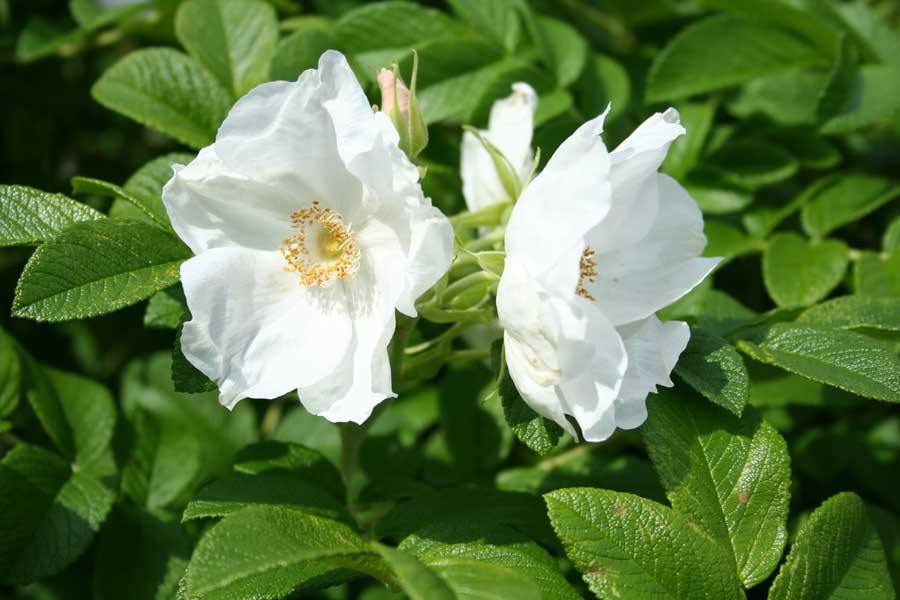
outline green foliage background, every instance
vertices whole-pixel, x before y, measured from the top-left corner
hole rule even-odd
[[[900,205],[900,8],[891,0],[618,0],[390,2],[266,0],[154,0],[104,11],[95,0],[0,0],[0,291],[0,409],[0,597],[50,599],[437,598],[894,598],[900,578]],[[406,74],[418,50],[420,98],[430,129],[425,190],[449,216],[463,211],[458,170],[461,124],[484,125],[489,106],[516,81],[529,81],[540,93],[535,141],[545,159],[581,123],[613,103],[604,139],[611,148],[652,112],[675,105],[689,134],[674,144],[663,170],[685,183],[705,214],[709,256],[726,257],[709,281],[660,315],[690,321],[693,340],[675,370],[676,388],[650,398],[648,423],[597,445],[580,445],[529,412],[498,360],[459,362],[467,347],[445,335],[447,324],[420,322],[411,335],[401,394],[365,432],[309,416],[290,396],[270,403],[243,401],[232,414],[220,408],[209,385],[173,348],[185,310],[176,268],[190,254],[172,234],[159,195],[171,167],[210,142],[232,102],[261,81],[295,78],[329,47],[345,52],[376,104],[375,69],[397,60]],[[462,321],[482,319],[482,298],[432,297],[421,312],[438,320],[449,306]]]

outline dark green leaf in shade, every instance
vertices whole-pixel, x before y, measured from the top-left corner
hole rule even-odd
[[[780,571],[769,592],[769,600],[819,600],[861,598],[876,600],[891,600],[896,598],[888,570],[884,549],[876,531],[868,517],[863,501],[854,493],[841,493],[831,498],[816,510],[802,526]]]
[[[144,317],[144,327],[163,329],[177,329],[181,326],[187,307],[182,289],[178,286],[174,286],[165,290],[160,291],[150,297]]]
[[[325,51],[335,46],[334,37],[326,30],[310,28],[294,32],[280,41],[277,46],[272,60],[271,75],[274,80],[296,81],[304,70],[317,67],[319,57]]]
[[[870,252],[863,252],[859,259],[855,263],[853,276],[854,286],[856,293],[869,296],[895,297],[900,296],[900,249],[881,254]]]
[[[629,494],[590,488],[571,488],[554,491],[544,496],[551,522],[566,551],[593,593],[604,600],[625,597],[637,600],[665,598],[684,600],[699,598],[736,599],[744,598],[733,560],[702,528],[666,506]],[[675,560],[659,560],[668,556]]]
[[[129,306],[178,281],[180,264],[192,254],[174,235],[146,223],[105,219],[75,224],[52,241],[42,244],[28,262],[17,285],[13,308],[13,315],[43,321],[58,321],[84,318],[104,314]]]
[[[749,377],[742,358],[732,345],[721,338],[693,329],[688,346],[681,355],[674,372],[694,389],[715,404],[740,417],[746,403],[749,391]]]
[[[141,512],[121,504],[114,510],[99,537],[94,572],[94,600],[168,600],[175,597],[176,591],[191,552],[191,539],[175,520],[167,520],[147,512]]]
[[[92,541],[112,506],[116,496],[100,482],[87,474],[76,472],[57,455],[37,446],[20,444],[6,454],[0,464],[0,541],[0,582],[11,584],[27,583],[56,574],[76,560]]]
[[[18,405],[22,395],[22,368],[16,342],[7,332],[0,328],[0,418],[10,415]]]
[[[125,200],[115,199],[108,213],[111,218],[124,219],[147,220],[157,223],[161,223],[166,229],[171,229],[169,218],[162,201],[162,193],[164,185],[173,177],[173,165],[179,164],[186,165],[193,160],[194,155],[183,153],[172,153],[155,158],[138,169],[126,182],[122,188],[130,197],[133,201],[140,204],[140,208]]]
[[[649,418],[642,431],[647,448],[675,510],[697,522],[731,554],[744,587],[751,587],[767,578],[779,563],[787,538],[787,521],[791,482],[790,461],[786,443],[775,429],[750,408],[742,419],[731,416],[695,397],[667,393],[648,399]]]
[[[91,207],[71,199],[61,194],[53,194],[18,185],[0,185],[0,246],[23,245],[36,245],[54,238],[69,226],[77,222],[102,219],[103,215]]]

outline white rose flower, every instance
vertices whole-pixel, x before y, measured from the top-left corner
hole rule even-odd
[[[533,156],[531,146],[534,113],[537,106],[537,94],[529,84],[520,82],[512,85],[513,93],[508,97],[494,103],[490,112],[488,130],[479,133],[502,153],[517,172],[521,182],[530,174]],[[499,177],[493,160],[478,138],[470,131],[463,135],[460,166],[463,183],[463,193],[468,209],[474,211],[494,203],[512,201]]]
[[[524,190],[511,215],[506,234],[506,263],[497,294],[498,315],[504,328],[504,344],[508,370],[523,398],[534,410],[576,435],[565,415],[575,417],[586,441],[603,441],[617,428],[637,428],[646,418],[645,398],[659,385],[672,386],[669,375],[689,339],[688,325],[678,322],[661,323],[654,313],[678,299],[703,280],[719,260],[699,257],[706,244],[701,213],[688,193],[673,179],[657,172],[672,141],[684,132],[675,109],[650,118],[610,154],[600,138],[605,114],[583,125],[560,146],[543,171]]]
[[[330,420],[363,422],[379,402],[393,396],[387,347],[395,328],[395,309],[415,317],[414,301],[447,271],[453,250],[452,229],[447,218],[422,195],[417,169],[398,148],[398,134],[386,115],[374,111],[342,54],[330,50],[321,56],[318,69],[305,71],[296,82],[274,82],[260,85],[235,104],[220,128],[215,142],[187,166],[177,166],[162,195],[175,231],[197,256],[182,264],[181,277],[192,319],[183,326],[182,348],[188,360],[219,385],[221,403],[230,408],[242,397],[275,398],[296,389],[305,408]]]

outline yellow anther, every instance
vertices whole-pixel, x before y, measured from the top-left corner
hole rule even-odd
[[[578,284],[576,290],[576,294],[591,301],[596,301],[596,299],[585,287],[585,283],[595,284],[597,280],[597,264],[594,258],[597,253],[591,248],[586,245],[579,262],[580,274]]]
[[[342,216],[335,209],[321,207],[318,201],[314,201],[310,207],[291,213],[291,227],[296,230],[288,238],[284,239],[280,250],[287,263],[285,271],[299,273],[301,285],[328,287],[332,285],[339,279],[351,279],[358,269],[360,254],[356,244],[356,236],[349,226],[344,224]]]

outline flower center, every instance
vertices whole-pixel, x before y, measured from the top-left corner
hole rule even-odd
[[[586,246],[579,261],[580,274],[578,284],[576,290],[577,295],[592,301],[596,301],[596,299],[585,287],[586,283],[594,284],[597,280],[597,264],[594,258],[596,253],[590,246]]]
[[[316,200],[310,207],[291,213],[291,225],[294,230],[288,238],[284,239],[280,250],[287,263],[285,272],[297,272],[300,276],[300,284],[304,286],[313,286],[330,287],[339,279],[351,279],[359,267],[360,253],[356,243],[356,235],[344,221],[339,212],[329,208],[322,208]]]

